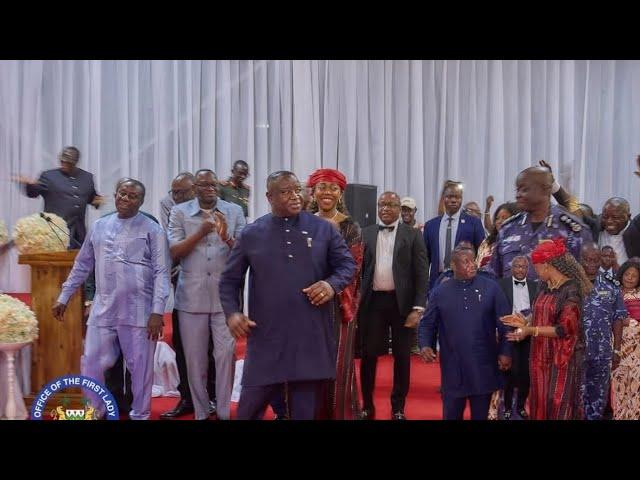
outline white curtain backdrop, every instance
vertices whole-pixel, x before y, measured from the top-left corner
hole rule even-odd
[[[550,162],[561,182],[597,211],[608,197],[618,195],[627,198],[635,211],[640,203],[640,182],[632,176],[634,159],[640,150],[640,61],[288,61],[89,61],[0,61],[0,160],[4,168],[0,184],[1,217],[11,229],[17,218],[42,209],[42,199],[29,199],[8,179],[12,173],[37,177],[40,171],[58,166],[57,155],[64,145],[76,145],[82,152],[80,167],[94,173],[98,190],[110,199],[100,211],[89,209],[89,223],[113,208],[113,185],[122,175],[138,178],[148,187],[144,210],[158,216],[159,204],[176,172],[207,167],[226,178],[234,161],[241,158],[250,164],[253,191],[249,213],[254,218],[268,212],[264,183],[269,172],[290,168],[303,180],[317,166],[340,168],[352,183],[377,184],[379,193],[389,189],[416,198],[420,221],[434,216],[440,187],[446,178],[465,181],[465,199],[483,203],[486,196],[493,193],[497,204],[514,197],[514,180],[518,171],[543,159]],[[28,267],[18,266],[16,249],[0,258],[0,290],[13,292],[30,291]]]

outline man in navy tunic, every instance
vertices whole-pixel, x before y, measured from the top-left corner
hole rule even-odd
[[[267,180],[267,196],[273,211],[243,229],[233,248],[219,284],[220,298],[231,334],[236,338],[248,336],[237,419],[261,419],[275,392],[287,383],[290,417],[294,420],[309,420],[314,418],[324,382],[336,378],[336,343],[333,331],[333,298],[350,283],[355,273],[355,263],[343,238],[331,223],[302,210],[301,184],[292,172],[280,171],[271,174]],[[242,315],[239,306],[239,293],[245,273],[249,267],[249,316]]]
[[[14,180],[25,187],[26,194],[31,198],[42,196],[44,200],[44,211],[58,215],[65,220],[69,228],[70,248],[80,248],[86,236],[85,218],[87,205],[90,204],[97,208],[103,203],[103,198],[96,192],[92,174],[76,166],[80,158],[80,152],[76,147],[66,146],[59,155],[60,167],[42,172],[38,180],[32,180],[26,177],[18,176]]]
[[[433,290],[430,296],[427,309],[419,325],[418,338],[422,358],[428,362],[435,360],[434,346],[436,333],[439,337],[441,377],[443,408],[443,420],[462,420],[467,398],[470,403],[472,420],[487,420],[491,395],[503,385],[500,370],[508,370],[511,365],[511,346],[506,338],[506,328],[500,321],[500,317],[511,313],[506,297],[497,283],[489,278],[477,275],[473,249],[456,248],[452,257],[454,278],[441,284]]]

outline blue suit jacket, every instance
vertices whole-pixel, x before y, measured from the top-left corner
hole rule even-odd
[[[440,224],[443,216],[438,216],[428,221],[425,225],[423,235],[430,264],[429,276],[430,282],[430,289],[433,288],[435,283],[439,276],[439,260],[440,256],[439,247],[439,234]],[[454,246],[463,241],[467,241],[473,244],[476,252],[486,235],[480,219],[461,211],[460,222],[457,229]]]

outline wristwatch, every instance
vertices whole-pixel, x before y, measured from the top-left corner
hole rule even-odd
[[[84,302],[84,306],[86,307],[90,307],[92,305],[93,301],[92,300],[88,300]]]

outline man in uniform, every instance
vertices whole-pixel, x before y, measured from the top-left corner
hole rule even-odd
[[[249,175],[249,166],[244,160],[236,160],[231,171],[232,175],[226,182],[220,182],[219,197],[225,201],[239,205],[243,210],[245,218],[248,217],[248,206],[250,194],[250,187],[244,183]]]
[[[237,338],[248,336],[237,419],[261,419],[272,397],[287,383],[290,419],[295,420],[310,420],[315,418],[323,386],[336,375],[336,342],[333,331],[333,298],[350,283],[355,273],[355,263],[342,236],[330,223],[312,214],[302,211],[301,184],[292,172],[280,171],[271,174],[267,180],[267,195],[272,211],[246,226],[234,246],[220,281],[220,297],[231,333]],[[249,267],[249,316],[244,316],[239,307],[239,294],[246,272]]]
[[[568,249],[576,259],[580,259],[580,250],[583,243],[592,240],[591,232],[578,218],[559,206],[551,205],[550,199],[553,182],[553,176],[546,167],[535,166],[523,170],[516,179],[516,201],[518,206],[522,211],[506,220],[500,230],[493,255],[487,269],[497,277],[502,278],[511,276],[511,262],[515,257],[530,254],[542,240],[555,238],[561,236],[565,238]],[[534,269],[530,269],[527,276],[528,280],[537,280],[537,275]]]
[[[593,241],[582,246],[581,263],[588,277],[593,283],[593,289],[584,301],[582,322],[584,327],[586,353],[585,360],[585,375],[584,394],[585,416],[586,420],[602,420],[608,397],[612,367],[616,368],[620,360],[620,349],[622,338],[623,322],[627,315],[627,311],[624,304],[619,283],[610,273],[605,273],[600,269],[601,261],[601,252]]]

